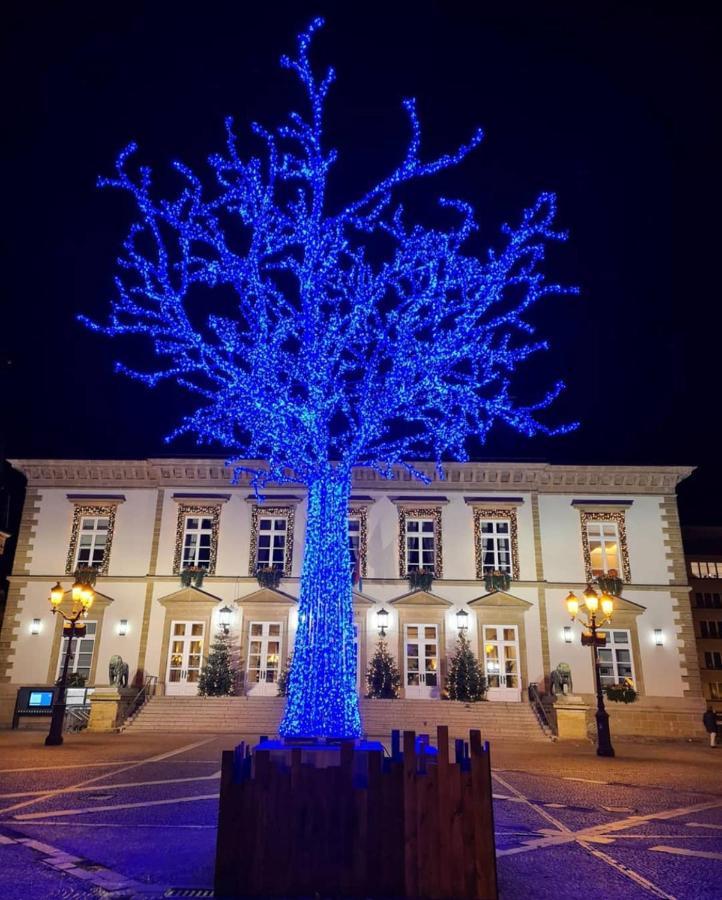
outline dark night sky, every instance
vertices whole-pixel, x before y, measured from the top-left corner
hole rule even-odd
[[[475,456],[578,462],[697,464],[703,468],[681,492],[683,515],[689,521],[722,523],[722,488],[714,430],[719,418],[720,299],[715,276],[719,249],[719,24],[710,5],[643,3],[400,3],[396,2],[15,3],[5,8],[1,77],[6,90],[2,229],[4,240],[0,344],[4,378],[0,444],[6,456],[140,456],[204,451],[189,443],[162,443],[184,407],[183,397],[170,386],[154,392],[112,374],[112,361],[123,356],[124,346],[86,332],[74,319],[79,311],[101,318],[111,293],[115,257],[131,211],[123,196],[95,189],[96,175],[111,172],[116,153],[131,138],[142,144],[141,158],[157,167],[176,157],[201,168],[205,155],[221,147],[224,115],[232,112],[240,126],[254,119],[273,123],[296,97],[276,62],[313,15],[325,14],[328,24],[316,47],[319,60],[336,64],[339,79],[333,93],[331,142],[350,151],[335,184],[340,198],[385,172],[403,150],[406,121],[398,106],[405,95],[417,96],[429,153],[451,149],[481,123],[488,138],[463,167],[439,179],[433,190],[471,200],[482,222],[482,240],[494,240],[497,226],[546,188],[558,192],[561,223],[571,231],[571,241],[551,255],[549,269],[560,280],[581,285],[582,297],[553,299],[537,308],[533,318],[553,345],[541,368],[528,371],[530,386],[562,376],[570,387],[547,421],[582,420],[580,431],[561,438],[528,440],[500,430]]]

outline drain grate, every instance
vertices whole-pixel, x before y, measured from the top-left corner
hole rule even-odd
[[[168,888],[164,894],[164,897],[171,898],[214,898],[214,893],[213,889],[207,888],[184,888]]]

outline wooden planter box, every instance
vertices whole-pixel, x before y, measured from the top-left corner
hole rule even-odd
[[[479,730],[471,730],[469,745],[456,741],[456,762],[449,760],[448,727],[437,728],[439,753],[418,748],[414,731],[403,732],[403,754],[398,747],[390,760],[380,750],[357,748],[352,741],[344,743],[334,752],[338,765],[328,765],[329,750],[317,754],[319,766],[301,761],[312,754],[290,744],[280,755],[258,748],[253,754],[243,745],[223,753],[215,878],[215,896],[252,897],[497,898],[497,892],[489,744],[482,745]]]

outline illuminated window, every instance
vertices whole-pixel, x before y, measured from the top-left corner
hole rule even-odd
[[[102,568],[105,559],[108,542],[109,526],[109,516],[83,516],[80,521],[78,536],[77,550],[75,563],[77,567]]]
[[[479,538],[481,545],[482,574],[488,574],[496,571],[512,575],[511,524],[510,520],[500,519],[482,519],[479,524]]]
[[[86,627],[86,636],[73,638],[71,650],[71,657],[68,672],[83,675],[87,680],[90,676],[97,626],[97,621],[88,621],[84,623]],[[61,646],[61,651],[59,655],[57,676],[60,676],[68,644],[68,638],[64,636]]]
[[[357,569],[357,564],[360,572],[361,534],[361,521],[360,517],[349,517],[348,522],[348,533],[350,556],[350,564],[352,575]]]
[[[434,519],[406,518],[406,573],[423,570],[433,573],[435,564],[435,544]]]
[[[587,526],[587,532],[591,570],[594,577],[606,574],[612,570],[618,573],[620,569],[619,538],[618,529],[616,522],[598,521],[588,521]]]
[[[259,516],[257,537],[256,558],[257,568],[272,568],[281,571],[285,569],[286,552],[288,529],[288,519],[284,517]]]
[[[710,579],[722,579],[722,562],[708,561],[694,561],[690,563],[690,573],[692,577]]]
[[[600,664],[599,669],[603,686],[620,683],[625,679],[635,682],[632,654],[631,634],[628,630],[610,629],[607,633],[607,645],[603,648],[599,648],[598,652]]]
[[[211,551],[213,539],[213,520],[209,517],[189,515],[185,520],[182,559],[182,568],[194,567],[210,569]]]
[[[709,682],[710,695],[710,699],[715,700],[722,700],[722,682]]]

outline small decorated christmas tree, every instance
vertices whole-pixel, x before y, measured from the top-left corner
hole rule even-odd
[[[483,700],[486,689],[486,679],[480,664],[473,652],[468,639],[465,634],[461,633],[458,639],[456,650],[450,661],[449,669],[446,681],[446,690],[449,700],[455,700],[465,702],[475,702]]]
[[[221,630],[217,634],[211,646],[208,658],[199,678],[198,687],[198,694],[202,696],[225,696],[234,694],[234,673],[228,636]]]
[[[380,640],[367,672],[368,697],[376,699],[397,699],[400,686],[400,677],[397,665],[384,640]]]
[[[289,652],[284,668],[280,671],[277,683],[277,696],[282,697],[288,697],[288,681],[292,660],[292,654]]]

